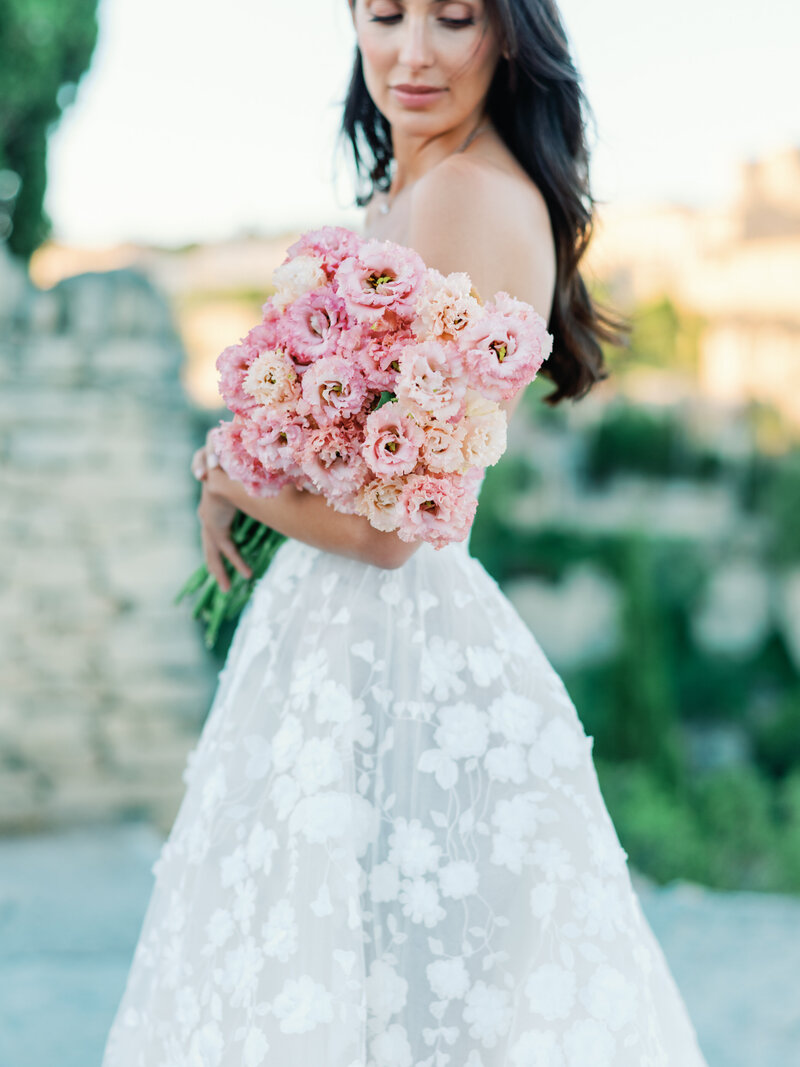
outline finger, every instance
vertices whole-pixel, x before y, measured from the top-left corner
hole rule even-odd
[[[204,554],[209,572],[213,575],[222,591],[227,592],[230,587],[230,581],[223,563],[222,557],[216,544],[207,529],[203,526],[202,539]]]
[[[204,447],[195,451],[191,461],[191,469],[193,474],[198,480],[202,480],[206,476],[207,472],[206,451]]]
[[[240,573],[246,578],[250,578],[252,574],[251,568],[247,564],[241,556],[232,540],[228,537],[220,538],[218,546],[220,550]]]

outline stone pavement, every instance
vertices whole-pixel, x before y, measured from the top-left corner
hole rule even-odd
[[[164,838],[147,823],[125,823],[46,835],[0,839],[0,1064],[4,1067],[99,1067],[108,1030],[120,997],[152,884],[151,866]],[[800,899],[747,893],[718,893],[683,884],[659,889],[637,879],[641,902],[687,1002],[710,1067],[795,1067],[800,1061]]]

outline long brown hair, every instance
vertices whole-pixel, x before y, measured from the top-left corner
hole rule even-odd
[[[489,19],[508,58],[500,57],[487,97],[487,114],[507,146],[539,188],[547,204],[555,242],[557,266],[555,290],[548,329],[554,336],[553,351],[540,373],[552,381],[556,388],[543,399],[553,406],[563,399],[583,397],[595,383],[608,377],[601,341],[621,346],[631,325],[623,318],[591,297],[577,267],[592,238],[595,201],[590,190],[587,121],[594,118],[569,50],[566,35],[555,0],[486,0]],[[357,47],[339,135],[349,139],[355,164],[357,184],[356,203],[364,207],[377,190],[386,190],[391,183],[390,167],[393,157],[390,125],[371,99],[364,78],[360,51]]]

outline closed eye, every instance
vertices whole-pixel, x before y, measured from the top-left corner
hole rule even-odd
[[[439,21],[443,24],[451,28],[461,28],[474,25],[476,19],[469,17],[470,18],[458,19],[441,18]],[[396,24],[402,17],[402,13],[388,16],[371,16],[370,21],[378,23],[389,24]]]

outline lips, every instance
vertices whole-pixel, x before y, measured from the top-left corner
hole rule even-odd
[[[401,84],[390,87],[396,100],[403,108],[415,110],[425,109],[434,105],[446,90],[435,86]]]
[[[400,84],[391,87],[397,91],[410,94],[419,94],[434,93],[443,91],[441,87],[434,86],[420,85]]]

